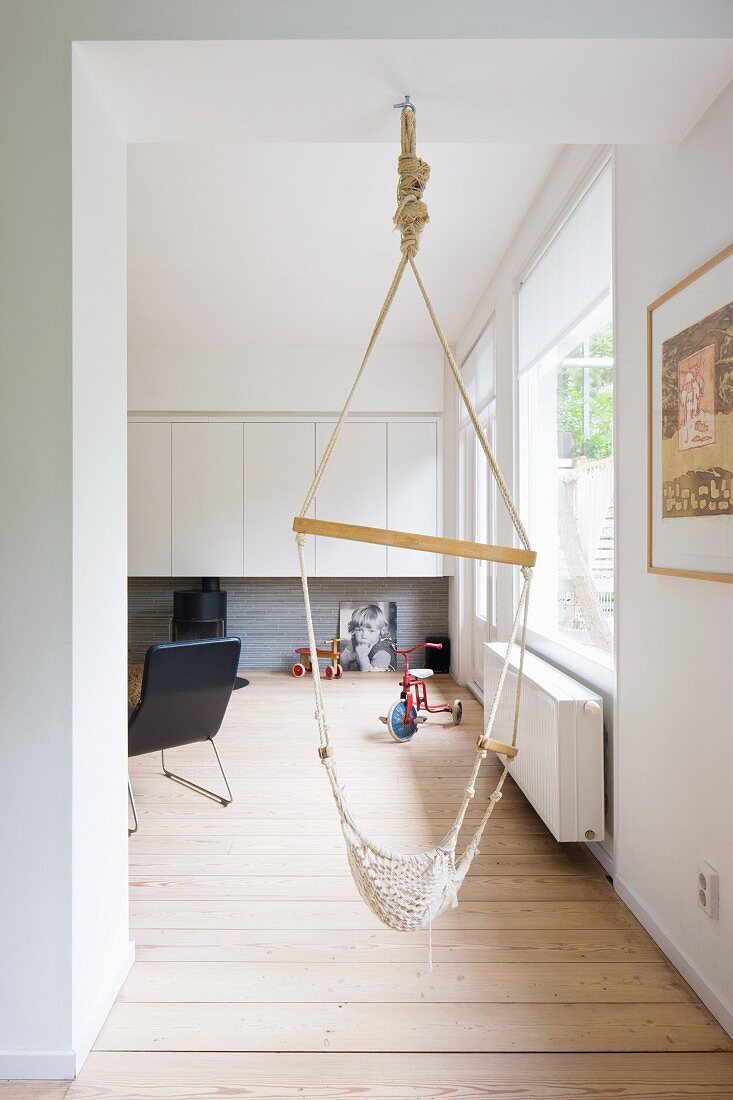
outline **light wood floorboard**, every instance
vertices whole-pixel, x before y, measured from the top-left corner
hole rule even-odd
[[[281,674],[250,673],[251,687],[235,693],[218,742],[236,799],[226,810],[164,779],[155,756],[130,762],[142,826],[130,842],[131,927],[139,958],[78,1081],[68,1090],[68,1100],[206,1100],[217,1097],[523,1098],[636,1097],[733,1097],[733,1044],[620,901],[599,867],[580,846],[559,846],[516,788],[509,783],[454,910],[440,918],[432,932],[434,969],[428,970],[428,933],[403,936],[383,928],[359,899],[348,871],[335,809],[316,752],[311,686]],[[354,813],[370,833],[409,851],[439,840],[450,825],[466,780],[482,718],[479,705],[463,691],[465,722],[456,730],[441,718],[429,722],[408,745],[393,744],[378,721],[395,693],[394,676],[350,676],[324,686],[337,762]],[[204,745],[177,751],[174,767],[213,785],[217,774]],[[497,777],[495,766],[478,783],[471,820],[476,821]],[[451,699],[459,692],[447,676],[432,680],[435,698]],[[65,1088],[44,1092],[17,1093],[18,1100],[60,1100]]]
[[[129,1055],[96,1051],[91,1055],[86,1070],[71,1092],[68,1100],[162,1100],[206,1100],[254,1097],[258,1099],[303,1097],[307,1100],[347,1097],[387,1100],[472,1100],[479,1096],[498,1100],[576,1100],[605,1097],[623,1100],[678,1100],[691,1097],[730,1100],[733,1095],[733,1056],[726,1054],[621,1054],[617,1055],[479,1054],[308,1054],[244,1054],[156,1053]]]

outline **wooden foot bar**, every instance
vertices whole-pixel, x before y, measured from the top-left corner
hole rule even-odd
[[[483,751],[491,751],[504,756],[509,759],[515,758],[518,752],[517,747],[491,738],[480,737],[477,743],[477,747]]]
[[[345,524],[296,516],[293,522],[293,532],[407,549],[472,559],[492,561],[505,564],[533,567],[536,562],[536,552],[509,547],[505,547],[383,529]]]

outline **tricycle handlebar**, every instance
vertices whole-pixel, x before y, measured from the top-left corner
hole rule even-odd
[[[411,653],[419,649],[424,648],[443,649],[442,643],[438,643],[424,642],[426,643],[421,643],[409,649],[398,649],[394,643],[391,643],[391,647],[394,652],[403,655]]]

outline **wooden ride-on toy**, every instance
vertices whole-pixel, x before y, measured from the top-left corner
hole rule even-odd
[[[317,648],[316,653],[319,659],[324,659],[329,662],[324,671],[326,679],[340,679],[343,671],[339,662],[339,650],[340,638],[332,638],[323,643],[322,647]],[[312,667],[310,655],[310,650],[308,646],[302,646],[295,649],[301,660],[293,665],[292,672],[294,676],[301,677],[312,671]]]

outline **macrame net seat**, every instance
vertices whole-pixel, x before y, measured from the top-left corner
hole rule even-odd
[[[523,526],[445,338],[415,264],[422,229],[429,219],[422,197],[431,169],[415,153],[415,117],[412,108],[402,110],[401,127],[402,150],[398,163],[398,206],[393,220],[401,235],[401,259],[345,404],[294,525],[304,598],[315,700],[315,716],[320,740],[319,755],[326,771],[340,818],[351,872],[363,901],[386,926],[403,932],[430,928],[434,919],[447,909],[456,906],[459,888],[476,853],[485,828],[500,798],[516,748],[526,635],[528,601],[534,556]],[[411,268],[491,472],[512,521],[522,550],[488,547],[480,554],[478,544],[467,544],[466,556],[513,562],[521,565],[522,583],[506,653],[482,738],[478,738],[473,766],[454,823],[439,845],[414,854],[391,850],[369,837],[353,818],[340,785],[330,742],[321,685],[305,558],[306,531],[354,539],[354,532],[372,532],[366,539],[390,545],[389,536],[420,538],[402,533],[355,528],[306,519],[349,412],[353,398],[406,268]],[[496,751],[504,766],[481,819],[463,853],[457,854],[457,844],[483,760],[491,750]],[[514,646],[519,638],[519,661],[515,689],[511,741],[499,743],[491,737]]]
[[[428,927],[437,916],[448,908],[456,907],[458,890],[477,850],[478,837],[474,838],[457,863],[456,856],[457,829],[453,828],[439,846],[416,854],[405,854],[388,850],[368,838],[353,822],[347,814],[342,814],[342,830],[346,843],[349,866],[360,895],[375,915],[388,927],[401,931],[412,931]]]
[[[409,931],[423,928],[446,908],[457,904],[457,891],[464,873],[459,873],[455,864],[455,848],[442,845],[428,851],[410,855],[391,852],[378,846],[343,819],[342,829],[346,842],[349,865],[360,895],[369,907],[384,924],[396,930]]]

